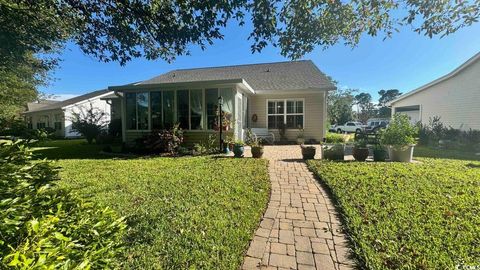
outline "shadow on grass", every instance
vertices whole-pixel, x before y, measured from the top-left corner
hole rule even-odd
[[[104,155],[100,153],[106,145],[92,144],[88,144],[85,140],[81,139],[76,139],[74,140],[54,140],[43,142],[36,144],[33,148],[33,152],[35,156],[39,159],[47,158],[52,160],[61,159],[111,159],[116,157],[109,155]],[[126,158],[124,157],[118,157],[121,158]]]

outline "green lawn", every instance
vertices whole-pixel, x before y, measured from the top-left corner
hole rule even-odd
[[[45,157],[49,159],[110,159],[110,156],[103,155],[99,155],[99,152],[103,149],[104,145],[92,144],[87,144],[85,139],[70,139],[68,140],[51,140],[37,143],[35,149],[35,153],[40,155],[41,157]]]
[[[414,149],[414,156],[417,157],[440,158],[452,159],[467,160],[475,160],[480,161],[480,155],[476,155],[475,153],[459,150],[441,149],[437,149],[428,147],[420,146],[416,146]]]
[[[111,207],[121,215],[127,216],[129,229],[126,245],[123,269],[238,269],[242,261],[244,253],[262,215],[268,201],[270,188],[265,160],[201,157],[130,159],[126,160],[101,159],[97,152],[101,147],[75,141],[54,141],[44,144],[36,153],[54,158],[61,158],[56,163],[62,167],[60,186],[70,188],[82,196],[89,197],[103,205]]]
[[[330,189],[342,212],[348,231],[352,238],[355,252],[365,268],[372,269],[461,269],[454,266],[463,263],[470,266],[480,264],[480,162],[422,158],[418,164],[394,163],[309,161],[308,165]]]

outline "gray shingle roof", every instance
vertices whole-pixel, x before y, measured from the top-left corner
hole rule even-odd
[[[145,81],[139,83],[140,85],[166,83],[177,83],[216,80],[243,79],[256,91],[294,90],[313,89],[320,89],[331,90],[335,88],[327,76],[319,70],[313,62],[309,60],[296,61],[241,65],[231,66],[184,69],[174,70]]]
[[[31,102],[27,103],[27,109],[30,111],[35,110],[39,110],[37,109],[56,103],[61,101],[51,100],[42,100],[38,102]]]
[[[101,89],[103,90],[99,90],[95,91],[82,95],[62,101],[51,104],[37,108],[30,110],[26,111],[25,113],[35,112],[42,111],[58,109],[60,109],[69,105],[75,104],[88,99],[94,98],[94,97],[108,93],[111,90],[105,89]]]

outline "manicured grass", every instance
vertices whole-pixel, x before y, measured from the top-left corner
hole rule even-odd
[[[157,158],[120,160],[104,159],[61,159],[56,163],[62,167],[60,186],[70,188],[82,196],[89,197],[103,205],[108,206],[121,215],[126,216],[129,228],[124,259],[122,269],[238,269],[242,261],[244,253],[262,215],[268,201],[270,188],[265,160],[204,157],[186,157],[182,158]],[[85,153],[78,156],[91,156]],[[63,149],[69,149],[66,144]],[[76,149],[76,143],[71,147]]]
[[[84,158],[93,159],[99,159],[112,158],[108,156],[99,155],[99,153],[105,145],[92,144],[88,144],[85,139],[66,139],[64,140],[49,140],[44,142],[40,142],[35,145],[35,153],[43,157],[50,159],[86,159]]]
[[[309,161],[308,165],[330,189],[342,212],[348,231],[352,238],[354,249],[364,268],[371,269],[458,269],[454,267],[463,263],[470,266],[479,265],[480,251],[480,162],[424,158],[419,164]]]
[[[468,160],[475,160],[480,161],[480,155],[476,155],[475,153],[465,151],[457,150],[443,149],[433,148],[422,146],[416,146],[414,150],[414,156],[417,157],[441,158],[449,159]]]

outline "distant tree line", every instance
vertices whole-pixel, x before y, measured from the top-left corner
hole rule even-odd
[[[361,92],[357,89],[339,89],[329,93],[327,101],[327,107],[328,117],[331,124],[343,124],[348,121],[355,120],[366,123],[369,118],[387,118],[391,117],[391,109],[386,104],[402,94],[398,89],[378,90],[379,98],[378,103],[373,102],[371,94],[365,92]]]

